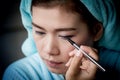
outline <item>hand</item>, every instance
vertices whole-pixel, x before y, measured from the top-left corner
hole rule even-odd
[[[79,51],[78,52],[75,48],[75,50],[69,53],[70,57],[70,58],[67,64],[65,65],[69,68],[68,69],[65,75],[66,80],[93,80],[95,78],[95,74],[97,69],[97,66],[89,60]],[[83,50],[96,60],[98,60],[97,51],[97,50],[90,47],[84,46],[79,47]]]

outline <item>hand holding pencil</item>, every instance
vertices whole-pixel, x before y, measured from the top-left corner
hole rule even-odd
[[[65,75],[66,79],[67,80],[94,80],[97,69],[97,66],[87,58],[83,56],[85,55],[81,54],[83,53],[79,51],[75,49],[74,51],[73,49],[73,51],[69,53],[70,58],[66,65],[68,68],[67,72],[66,73],[66,77]],[[96,53],[92,48],[87,46],[82,46],[82,44],[80,48],[85,51],[89,53],[90,57],[91,56],[96,60],[98,60],[98,57]]]
[[[91,47],[80,45],[80,47],[73,41],[69,38],[68,37],[60,36],[61,37],[71,43],[71,45],[75,47],[75,49],[71,52],[69,54],[70,58],[68,62],[67,61],[66,65],[68,68],[68,69],[65,76],[66,80],[94,80],[97,69],[98,68],[102,70],[102,71],[106,71],[105,70],[100,64],[98,64],[97,60],[98,62],[98,57],[96,49],[91,48]]]

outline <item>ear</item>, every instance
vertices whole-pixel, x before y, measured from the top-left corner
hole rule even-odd
[[[103,32],[103,25],[100,23],[99,23],[95,25],[95,32],[94,41],[98,41],[102,36]]]

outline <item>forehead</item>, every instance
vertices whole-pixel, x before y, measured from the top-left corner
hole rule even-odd
[[[48,8],[38,7],[34,7],[33,6],[32,11],[33,22],[41,25],[48,26],[54,26],[52,25],[56,26],[60,25],[64,27],[65,26],[71,26],[75,24],[77,24],[83,21],[80,19],[80,15],[73,13],[67,12],[62,10],[58,7],[52,8]]]

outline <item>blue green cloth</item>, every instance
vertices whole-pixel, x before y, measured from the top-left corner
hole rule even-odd
[[[3,77],[3,80],[64,80],[64,77],[62,75],[58,74],[51,73],[47,68],[43,61],[41,59],[38,53],[36,53],[28,57],[26,57],[18,61],[17,61],[11,65],[7,68]]]
[[[101,22],[102,22],[104,28],[104,32],[102,38],[100,40],[98,45],[109,49],[120,51],[120,20],[118,20],[118,15],[117,17],[115,6],[113,2],[113,0],[81,0],[82,2],[88,9],[95,18]]]

